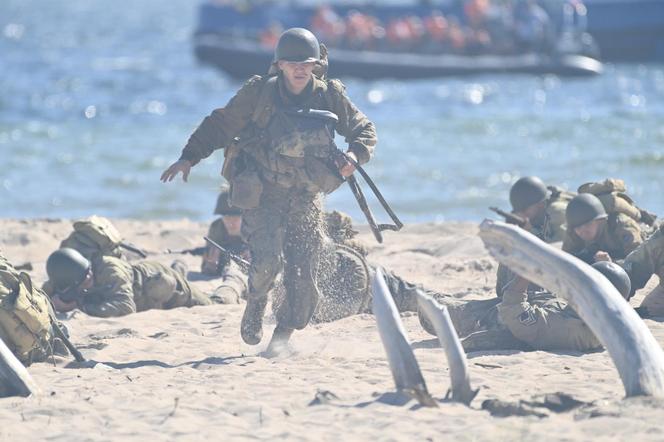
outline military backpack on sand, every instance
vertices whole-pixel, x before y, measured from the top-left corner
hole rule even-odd
[[[70,248],[74,249],[83,255],[86,259],[91,260],[104,256],[123,258],[123,249],[134,253],[144,258],[147,256],[145,251],[133,245],[124,242],[122,236],[109,219],[98,216],[92,216],[86,219],[77,221],[73,223],[74,231],[60,244],[60,248]]]
[[[32,285],[30,278],[26,273],[19,273],[4,260],[0,256],[0,337],[21,362],[27,365],[37,359],[41,359],[40,355],[46,354],[52,340],[53,326],[50,303],[46,294]]]
[[[634,202],[633,199],[626,194],[627,189],[623,179],[608,178],[600,182],[591,182],[583,184],[578,189],[579,193],[589,193],[594,195],[600,200],[608,215],[621,213],[633,219],[634,221],[643,223],[650,226],[654,224],[656,217],[648,212],[639,208]]]

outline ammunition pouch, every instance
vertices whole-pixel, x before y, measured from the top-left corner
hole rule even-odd
[[[33,286],[29,276],[25,273],[17,273],[10,268],[0,263],[0,337],[23,364],[31,364],[37,355],[45,353],[53,336],[52,331],[53,324],[51,316],[50,303],[46,294]]]
[[[258,207],[260,202],[261,197],[263,190],[263,183],[257,171],[253,168],[245,168],[242,172],[238,173],[230,182],[230,195],[229,199],[230,205],[244,210]]]

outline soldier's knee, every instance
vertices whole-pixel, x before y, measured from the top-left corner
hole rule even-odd
[[[146,296],[152,301],[158,303],[164,303],[168,302],[176,291],[178,286],[176,278],[174,276],[164,273],[156,273],[150,277],[145,281],[143,289]]]

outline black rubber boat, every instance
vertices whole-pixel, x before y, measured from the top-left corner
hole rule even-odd
[[[593,76],[601,73],[602,65],[598,60],[582,55],[563,55],[553,56],[535,53],[518,55],[479,55],[475,56],[361,51],[334,48],[330,50],[329,75],[333,77],[355,77],[367,79],[385,78],[412,79],[492,73],[503,73],[550,74],[565,76]],[[200,61],[214,66],[237,78],[244,78],[256,74],[265,74],[272,60],[273,52],[264,48],[258,43],[252,40],[207,33],[195,35],[195,54]]]

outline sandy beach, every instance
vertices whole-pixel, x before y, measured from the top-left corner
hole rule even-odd
[[[617,373],[606,351],[591,354],[500,351],[468,354],[471,384],[480,391],[469,407],[443,401],[450,382],[446,359],[436,340],[421,329],[416,314],[406,313],[402,317],[430,391],[439,402],[439,408],[422,408],[414,401],[400,403],[393,397],[394,385],[373,315],[363,314],[326,324],[314,325],[292,335],[290,356],[268,360],[260,355],[268,340],[253,348],[241,342],[239,327],[243,305],[216,306],[164,311],[154,310],[113,319],[94,318],[77,311],[64,320],[75,343],[90,362],[81,366],[68,357],[29,366],[29,371],[43,391],[30,399],[8,398],[0,400],[0,440],[137,440],[219,440],[242,439],[279,440],[663,440],[664,402],[645,398],[626,399]],[[409,226],[399,233],[387,233],[384,245],[376,244],[367,229],[360,229],[372,263],[383,265],[407,279],[466,300],[494,297],[496,262],[488,255],[477,235],[476,223],[434,223]],[[151,252],[151,258],[168,264],[177,257],[188,263],[194,283],[207,292],[215,288],[215,281],[196,280],[200,257],[165,253],[201,245],[208,224],[185,220],[148,222],[122,219],[113,221],[127,240]],[[0,249],[16,265],[32,262],[32,278],[41,285],[45,278],[44,261],[71,229],[71,221],[59,219],[1,219]],[[495,417],[481,407],[484,400],[531,401],[530,409],[545,417],[529,416]],[[561,392],[585,403],[562,414],[536,405],[544,395]],[[660,344],[664,344],[664,324],[649,320],[645,321]],[[639,292],[631,303],[638,306],[644,294]],[[267,318],[266,333],[274,326],[274,318]]]

